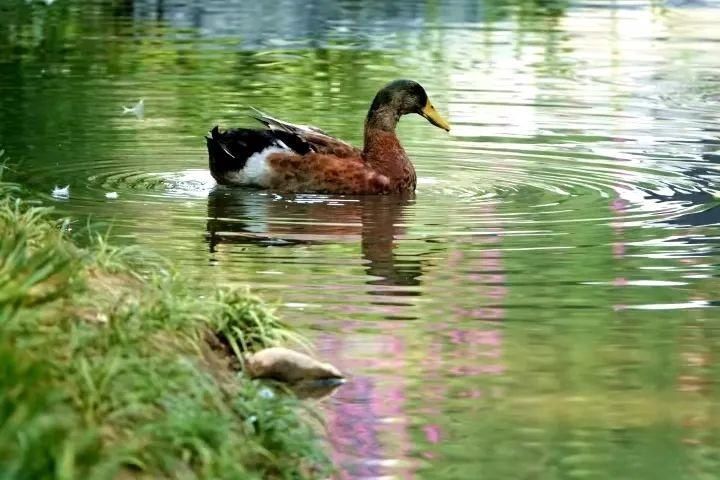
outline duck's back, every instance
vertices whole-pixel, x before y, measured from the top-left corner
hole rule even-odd
[[[285,130],[275,129],[260,130],[252,129],[235,129],[222,132],[215,126],[207,140],[210,170],[212,175],[219,184],[245,186],[271,189],[276,191],[350,194],[385,193],[389,188],[389,180],[365,163],[360,150],[340,141],[332,142],[332,138],[320,132],[308,134],[312,138]]]

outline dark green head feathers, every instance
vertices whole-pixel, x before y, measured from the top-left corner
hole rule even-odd
[[[368,128],[373,128],[390,131],[394,130],[401,115],[416,113],[424,117],[432,124],[447,131],[451,129],[449,125],[437,112],[430,101],[423,87],[417,82],[410,80],[395,80],[384,87],[377,93],[369,109],[366,121]]]

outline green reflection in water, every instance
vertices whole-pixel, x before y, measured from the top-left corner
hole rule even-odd
[[[224,283],[246,283],[283,304],[284,316],[315,334],[321,355],[352,374],[352,378],[325,407],[336,460],[348,478],[388,475],[428,478],[715,478],[718,466],[717,367],[717,179],[720,91],[717,73],[720,10],[695,2],[681,9],[661,2],[473,2],[310,2],[308,11],[289,1],[285,10],[247,3],[205,2],[203,8],[180,2],[15,1],[0,5],[0,144],[19,165],[14,176],[65,214],[112,224],[115,236],[150,247],[171,258],[203,290]],[[366,109],[377,88],[397,76],[418,79],[455,128],[449,137],[417,118],[403,118],[399,133],[420,174],[416,198],[283,197],[262,192],[215,189],[207,174],[202,135],[214,125],[250,125],[243,110],[250,104],[292,121],[314,124],[358,144]],[[120,112],[141,98],[146,101],[143,120]],[[71,194],[66,202],[48,197],[54,185],[70,184]]]

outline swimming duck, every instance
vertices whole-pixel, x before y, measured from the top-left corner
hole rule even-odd
[[[415,191],[416,173],[394,130],[402,114],[418,113],[432,124],[449,132],[450,126],[435,109],[422,85],[410,80],[396,80],[383,87],[376,95],[367,114],[364,131],[364,147],[359,149],[314,127],[292,124],[266,115],[256,110],[254,118],[265,125],[265,129],[233,129],[221,132],[217,126],[213,128],[207,141],[211,174],[219,184],[258,187],[282,192],[352,194],[383,194]]]

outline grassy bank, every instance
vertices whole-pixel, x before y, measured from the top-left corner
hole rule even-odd
[[[243,291],[196,289],[179,280],[164,263],[131,248],[115,248],[96,235],[82,248],[72,241],[65,222],[51,220],[48,210],[19,201],[14,186],[0,183],[0,479],[233,478],[316,478],[324,476],[328,463],[314,429],[304,419],[297,399],[271,394],[258,383],[242,378],[230,368],[233,350],[252,349],[281,342],[291,335],[259,300]]]

